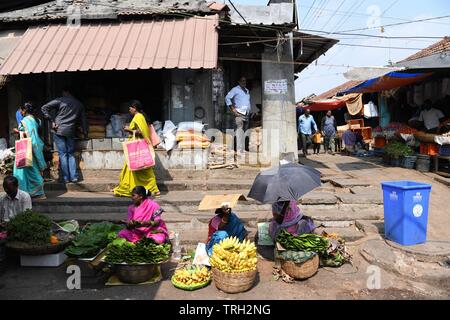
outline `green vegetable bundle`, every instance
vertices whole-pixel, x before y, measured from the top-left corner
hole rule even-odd
[[[123,229],[124,225],[117,225],[112,223],[106,222],[101,222],[87,225],[73,241],[71,245],[64,252],[69,256],[81,258],[90,258],[98,254],[100,250],[104,249],[108,244],[111,240],[111,236],[113,239],[119,231]]]
[[[143,238],[139,241],[135,243],[130,242],[122,238],[117,238],[107,246],[107,254],[104,261],[114,264],[119,264],[123,263],[130,264],[138,264],[142,263],[151,264],[158,264],[169,259],[169,255],[171,247],[169,243],[161,244],[157,244],[151,239],[147,238]]]
[[[18,214],[10,220],[7,226],[8,241],[18,241],[33,245],[42,245],[49,244],[50,240],[52,224],[52,220],[48,217],[44,215],[36,213],[31,210],[27,210],[24,212]]]
[[[277,240],[284,248],[288,250],[308,252],[313,252],[322,253],[326,252],[329,246],[329,243],[327,239],[318,235],[312,234],[304,234],[295,236],[283,229],[278,235]]]
[[[398,141],[392,141],[385,146],[385,153],[394,158],[397,159],[402,156],[410,156],[414,153],[412,149],[403,143]]]

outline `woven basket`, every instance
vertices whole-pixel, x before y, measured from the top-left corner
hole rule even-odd
[[[256,278],[257,270],[252,271],[237,273],[233,273],[223,272],[213,267],[212,271],[214,282],[217,288],[222,291],[228,293],[238,293],[247,291],[251,289],[254,284]]]
[[[62,241],[55,245],[51,244],[39,245],[31,245],[27,243],[16,241],[11,241],[6,243],[6,247],[14,251],[19,254],[24,255],[44,255],[58,253],[64,250],[68,245],[72,241],[68,240],[66,241]]]
[[[315,255],[313,258],[302,263],[296,263],[291,261],[281,260],[281,266],[284,272],[290,276],[295,279],[301,280],[309,278],[313,276],[318,271],[319,263],[319,256]]]

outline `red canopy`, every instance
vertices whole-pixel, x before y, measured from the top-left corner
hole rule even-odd
[[[308,106],[304,108],[307,108],[314,112],[317,111],[325,111],[338,109],[346,106],[346,101],[342,100],[326,99],[328,100],[321,100],[308,105]]]

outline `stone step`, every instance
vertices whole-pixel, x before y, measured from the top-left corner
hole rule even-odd
[[[208,180],[167,180],[157,181],[158,188],[162,191],[202,190],[231,190],[250,189],[253,183],[253,180],[224,180],[210,179]],[[75,184],[73,183],[65,184],[57,182],[49,182],[45,184],[44,188],[46,192],[59,191],[95,192],[109,192],[118,185],[118,180],[106,179],[102,179],[97,179],[85,180]]]

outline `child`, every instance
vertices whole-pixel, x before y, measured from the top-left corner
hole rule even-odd
[[[321,142],[322,144],[323,137],[322,137],[320,132],[317,132],[313,137],[313,154],[319,154],[320,150]]]

